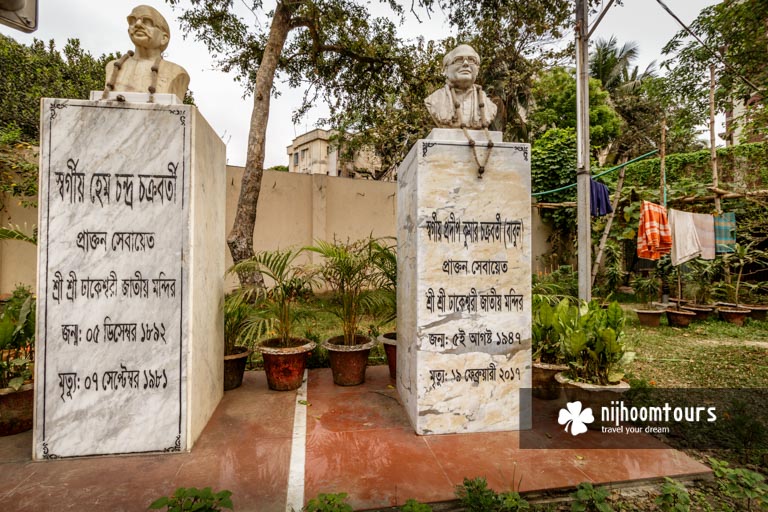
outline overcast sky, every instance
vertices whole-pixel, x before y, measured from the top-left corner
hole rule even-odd
[[[110,52],[123,52],[133,48],[127,34],[126,16],[136,4],[147,3],[162,12],[171,26],[171,39],[165,58],[184,67],[191,77],[190,88],[200,111],[227,145],[227,157],[229,165],[244,165],[253,98],[243,98],[243,89],[232,77],[214,69],[214,64],[204,45],[195,41],[192,36],[184,38],[176,20],[177,13],[163,2],[147,0],[39,0],[38,31],[29,35],[0,25],[0,32],[26,44],[34,38],[45,40],[54,39],[60,50],[68,38],[79,38],[83,47],[95,56]],[[624,0],[624,6],[613,6],[594,33],[593,38],[616,35],[620,43],[636,41],[641,53],[638,64],[643,68],[652,61],[661,61],[661,49],[680,27],[655,0]],[[287,164],[286,148],[294,137],[314,128],[316,119],[324,115],[325,110],[321,105],[297,126],[291,122],[292,112],[300,105],[301,91],[290,90],[287,85],[278,83],[282,96],[272,99],[267,136],[265,167]],[[421,35],[428,39],[441,39],[452,32],[439,15],[419,23],[410,19],[400,30],[402,38],[411,38]],[[663,0],[686,23],[690,23],[704,7],[717,3],[713,0]],[[244,2],[235,0],[236,8],[242,11],[245,18],[264,24],[268,22],[262,12],[258,19],[244,8]],[[271,10],[272,1],[266,0],[267,10]]]

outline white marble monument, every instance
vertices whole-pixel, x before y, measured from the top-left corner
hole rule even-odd
[[[223,280],[224,268],[225,146],[194,106],[152,104],[145,97],[141,103],[52,99],[42,99],[40,175],[37,332],[35,380],[34,458],[38,460],[93,455],[189,451],[223,395]]]
[[[468,135],[476,142],[475,155],[463,130],[435,128],[427,139],[417,141],[398,170],[398,313],[397,388],[413,427],[418,434],[439,434],[530,429],[531,339],[530,145],[501,142],[500,132],[469,131]],[[486,163],[488,132],[494,143]],[[486,164],[482,177],[478,171],[478,160]]]

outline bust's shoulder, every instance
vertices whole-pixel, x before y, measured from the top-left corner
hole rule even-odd
[[[183,75],[188,76],[187,71],[181,66],[171,61],[163,60],[161,66],[161,72],[176,76],[177,75]]]
[[[448,95],[445,87],[441,87],[433,92],[429,95],[424,100],[426,104],[434,104],[441,103],[449,99],[449,95]]]

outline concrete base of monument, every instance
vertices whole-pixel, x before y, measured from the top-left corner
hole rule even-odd
[[[530,145],[502,142],[499,131],[488,134],[495,143],[489,149],[485,131],[470,131],[469,136],[478,143],[473,148],[462,129],[434,129],[427,139],[418,140],[398,170],[398,312],[397,387],[414,430],[419,434],[438,434],[498,431],[528,429],[530,424],[530,398],[519,391],[531,388],[531,268]]]

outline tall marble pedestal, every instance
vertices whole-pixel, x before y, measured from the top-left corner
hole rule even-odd
[[[33,457],[38,460],[91,455],[189,451],[223,395],[223,303],[225,186],[225,146],[194,106],[42,99],[39,204],[38,293],[35,386],[36,390]]]
[[[526,144],[501,143],[500,132],[492,132],[495,143],[481,178],[469,143],[461,130],[435,129],[427,138],[416,143],[398,170],[398,338],[397,388],[413,427],[418,434],[437,434],[530,429],[531,343],[530,147]],[[477,143],[477,160],[484,162],[488,144],[482,132],[470,132]]]

